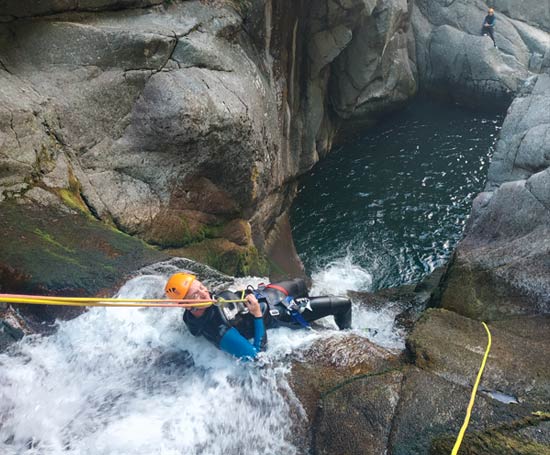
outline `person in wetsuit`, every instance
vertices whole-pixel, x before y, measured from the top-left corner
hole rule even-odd
[[[243,291],[240,295],[226,291],[214,296],[208,290],[193,274],[177,273],[170,277],[165,287],[165,291],[168,297],[174,299],[191,299],[198,300],[223,299],[227,301],[244,299],[244,304],[233,303],[186,309],[182,318],[193,336],[203,336],[220,349],[242,359],[253,359],[267,347],[267,329],[284,326],[291,328],[309,327],[309,322],[332,314],[339,329],[351,328],[351,303],[348,299],[340,297],[308,297],[306,284],[300,279],[273,284],[263,285],[254,290]]]
[[[494,36],[494,29],[496,21],[496,19],[494,15],[494,10],[493,8],[489,8],[488,13],[484,20],[481,33],[483,34],[481,35],[489,35],[493,42],[496,48],[496,44]]]
[[[261,307],[254,294],[249,293],[243,302],[249,313],[239,321],[230,322],[220,307],[212,305],[205,307],[201,307],[186,309],[183,316],[183,320],[193,336],[203,336],[222,350],[242,359],[255,358],[260,351],[265,349],[266,339],[266,331]],[[176,299],[210,300],[214,297],[202,283],[193,275],[185,273],[176,273],[170,277],[165,287],[165,292],[169,298]],[[248,342],[248,338],[253,338],[253,343]],[[225,300],[230,300],[227,295]]]

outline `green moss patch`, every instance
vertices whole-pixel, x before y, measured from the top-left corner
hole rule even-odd
[[[7,202],[0,205],[0,292],[26,292],[64,295],[96,295],[103,292],[110,292],[127,276],[144,265],[165,259],[166,255],[150,247],[140,240],[123,234],[100,222],[81,214],[66,214],[55,209],[23,205]]]
[[[186,257],[206,264],[224,273],[234,276],[246,276],[251,275],[264,276],[268,274],[269,270],[268,263],[264,256],[260,254],[256,248],[252,246],[240,246],[225,239],[218,239],[208,239],[185,248],[169,250],[167,252],[172,255]]]

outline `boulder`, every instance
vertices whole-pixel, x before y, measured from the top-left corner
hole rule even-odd
[[[50,0],[31,5],[5,0],[0,26],[0,135],[0,198],[14,198],[36,186],[60,192],[77,192],[90,213],[128,233],[167,248],[183,246],[215,232],[219,239],[242,243],[231,231],[216,228],[242,219],[250,224],[250,236],[259,254],[264,255],[276,236],[276,221],[283,218],[295,193],[295,179],[328,152],[341,120],[360,122],[401,104],[417,90],[409,55],[411,36],[408,24],[408,4],[403,0],[294,2],[287,0],[280,2],[160,2],[156,0]],[[300,264],[291,245],[284,253],[295,257],[286,264]],[[174,224],[167,224],[165,213],[174,213]]]
[[[413,365],[404,364],[403,360],[371,344],[360,336],[339,334],[317,342],[292,363],[291,384],[312,423],[312,445],[315,453],[357,454],[362,453],[380,454],[386,452],[401,455],[420,455],[448,453],[462,425],[474,383],[487,345],[487,335],[481,323],[442,309],[428,309],[415,326],[407,342]],[[472,449],[474,453],[515,453],[498,451],[507,446],[542,449],[517,453],[546,453],[550,439],[550,428],[547,415],[537,412],[547,408],[550,403],[550,376],[543,360],[548,356],[550,319],[546,316],[509,318],[489,325],[492,336],[492,346],[478,392],[463,447]]]
[[[345,383],[324,394],[314,429],[314,453],[323,454],[376,455],[386,453],[389,441],[396,407],[398,403],[403,375],[400,371],[396,370],[382,375],[375,375],[365,376]]]
[[[438,373],[412,366],[405,369],[398,403],[392,425],[389,452],[396,455],[431,455],[434,442],[442,439],[454,442],[463,423],[471,392],[471,387],[467,387],[441,377]],[[521,405],[507,405],[482,394],[477,395],[467,434],[477,431],[483,431],[497,426],[516,422],[531,415],[532,407]],[[494,445],[488,444],[484,453],[501,453],[493,449]]]
[[[128,10],[123,7],[138,3],[111,1],[58,6],[67,10],[113,7],[120,12],[75,14],[15,21],[0,25],[0,77],[9,83],[2,84],[0,115],[4,116],[0,184],[2,198],[18,196],[37,184],[60,192],[77,187],[80,198],[94,215],[128,233],[166,247],[179,246],[204,238],[204,231],[233,236],[230,240],[245,241],[235,233],[214,228],[242,218],[242,212],[264,202],[281,202],[266,198],[294,170],[293,165],[273,168],[270,163],[277,160],[277,106],[268,82],[244,49],[235,42],[242,20],[232,8],[209,7],[200,2],[188,2],[164,8]],[[286,208],[276,204],[261,211],[275,217]],[[165,213],[177,211],[178,221],[168,230]],[[260,219],[251,226],[253,230],[264,229],[265,221]]]
[[[491,0],[488,4],[496,10],[496,14],[503,14],[511,18],[528,23],[545,31],[550,32],[550,7],[546,2],[542,2],[535,0],[525,0],[521,2],[515,2],[512,0]]]
[[[374,115],[400,106],[414,95],[417,89],[415,75],[411,66],[408,50],[409,14],[408,3],[403,0],[387,0],[377,2],[375,7],[353,31],[350,44],[340,51],[333,67],[331,78],[331,100],[333,108],[340,118],[347,120],[346,125],[351,122],[364,124],[366,120],[373,120]]]
[[[432,309],[427,311],[416,325],[407,342],[416,365],[405,370],[399,401],[394,417],[390,447],[393,454],[432,454],[449,453],[461,427],[470,397],[472,385],[476,378],[487,343],[487,335],[482,325],[478,322],[441,309]],[[548,450],[549,428],[544,418],[534,418],[532,413],[547,408],[550,398],[550,377],[542,360],[547,354],[549,344],[548,317],[520,318],[489,324],[492,337],[492,346],[479,388],[462,451],[472,446],[472,453],[547,453],[503,451],[503,447],[520,447],[519,440],[526,447],[543,447]]]
[[[528,73],[522,65],[518,65],[515,60],[506,61],[500,52],[495,48],[490,40],[466,34],[448,25],[444,25],[434,29],[431,35],[429,61],[430,69],[430,80],[444,90],[450,92],[452,100],[462,100],[464,105],[470,100],[475,100],[474,103],[482,103],[491,109],[507,107],[511,102],[524,80],[528,77]]]
[[[373,344],[366,338],[350,334],[337,334],[321,340],[314,343],[293,362],[290,380],[292,387],[305,409],[310,422],[315,421],[320,404],[319,400],[327,393],[338,388],[346,383],[362,377],[399,367],[401,363],[399,356]]]
[[[524,89],[514,101],[509,110],[502,126],[496,148],[488,174],[487,190],[493,190],[503,183],[518,180],[526,180],[535,173],[541,172],[550,167],[550,113],[548,109],[548,103],[550,103],[550,75],[542,74],[531,80],[529,85]]]
[[[7,347],[14,343],[22,338],[24,334],[22,330],[12,326],[9,323],[2,319],[0,319],[0,352],[5,351]],[[3,311],[1,311],[0,314],[3,318]]]

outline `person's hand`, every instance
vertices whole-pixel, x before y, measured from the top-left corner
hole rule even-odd
[[[252,315],[257,318],[262,317],[262,313],[260,305],[258,301],[254,295],[253,294],[249,294],[245,297],[246,301],[244,303],[247,308]]]

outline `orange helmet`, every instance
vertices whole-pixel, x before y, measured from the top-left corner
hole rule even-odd
[[[196,278],[194,275],[187,273],[176,273],[171,276],[165,286],[165,292],[168,297],[172,299],[184,299],[187,294],[192,283]]]

